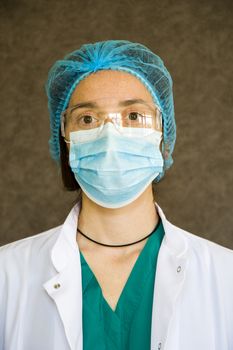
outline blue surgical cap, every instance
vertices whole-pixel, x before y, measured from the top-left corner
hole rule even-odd
[[[163,136],[162,151],[164,155],[164,169],[155,180],[156,183],[163,177],[165,172],[173,163],[172,155],[174,148],[176,137],[176,128],[172,88],[172,79],[161,58],[145,46],[141,44],[123,40],[110,40],[93,43],[85,44],[78,49],[68,54],[61,60],[56,61],[49,71],[47,81],[45,85],[46,93],[48,97],[48,107],[50,115],[50,122],[51,136],[49,142],[51,157],[60,164],[60,145],[59,138],[61,118],[61,113],[67,108],[71,96],[78,83],[90,74],[99,70],[117,70],[127,72],[132,74],[140,80],[150,92],[155,103],[160,109],[162,113],[163,129]]]

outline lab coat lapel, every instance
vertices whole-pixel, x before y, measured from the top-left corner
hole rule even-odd
[[[178,296],[180,294],[185,278],[185,273],[188,261],[187,257],[188,245],[185,238],[176,227],[167,220],[161,208],[155,203],[163,224],[165,232],[165,235],[160,248],[157,263],[153,302],[151,333],[151,350],[166,350],[166,341],[169,336],[169,332],[172,318]]]
[[[62,227],[57,240],[51,251],[51,260],[57,272],[54,276],[43,284],[43,286],[49,295],[54,301],[61,319],[64,326],[66,337],[71,350],[82,350],[83,346],[82,329],[82,299],[81,270],[79,250],[76,240],[76,235],[77,219],[79,212],[79,207],[77,204],[70,213]]]

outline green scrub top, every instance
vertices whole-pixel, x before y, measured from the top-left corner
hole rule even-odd
[[[83,311],[83,350],[150,350],[151,340],[151,325],[153,298],[154,284],[158,253],[164,234],[164,230],[161,218],[153,234],[148,238],[133,267],[119,298],[114,312],[103,296],[101,288],[94,274],[80,251],[80,255],[82,275]]]

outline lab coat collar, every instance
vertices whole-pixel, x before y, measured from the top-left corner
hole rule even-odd
[[[168,221],[163,211],[159,205],[155,202],[155,205],[157,209],[157,211],[162,221],[165,233],[164,238],[164,243],[167,247],[172,255],[176,256],[178,258],[187,255],[187,252],[188,246],[186,237],[181,233],[181,229],[177,230],[177,226],[176,228],[172,223]]]
[[[82,349],[82,316],[82,289],[81,267],[79,250],[76,238],[76,232],[81,205],[81,200],[72,208],[63,225],[56,241],[51,250],[51,260],[53,265],[57,272],[54,276],[43,284],[44,288],[56,304],[63,324],[69,345],[72,350]],[[155,207],[163,223],[165,234],[161,247],[163,251],[167,249],[171,257],[170,263],[176,267],[179,263],[184,263],[187,250],[187,243],[184,235],[178,230],[166,219],[165,215],[159,206],[155,201]],[[152,325],[156,324],[156,326],[168,323],[168,319],[173,306],[167,303],[167,313],[159,315],[153,311],[153,315]],[[152,343],[155,344],[159,341],[153,331],[152,334]],[[159,274],[158,279],[162,278],[162,282],[167,290],[166,279]],[[160,316],[160,320],[156,319]],[[162,297],[158,295],[157,298]],[[161,261],[163,260],[161,256]]]

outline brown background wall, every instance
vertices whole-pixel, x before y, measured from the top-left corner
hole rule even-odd
[[[172,0],[156,1],[106,1],[80,0],[76,1],[40,0],[1,0],[0,25],[1,91],[1,146],[0,150],[1,172],[1,191],[0,212],[1,218],[0,245],[32,235],[61,224],[73,204],[76,194],[65,192],[62,188],[59,170],[50,158],[48,149],[49,125],[46,96],[44,90],[44,85],[49,67],[68,52],[76,49],[83,43],[109,39],[126,39],[143,43],[162,57],[173,78],[176,117],[177,123],[177,141],[174,154],[174,164],[163,181],[157,187],[157,200],[170,221],[187,230],[233,249],[232,176],[233,166],[232,162],[233,150],[232,134],[233,128],[232,96],[233,12],[232,1],[223,0],[205,1]]]

